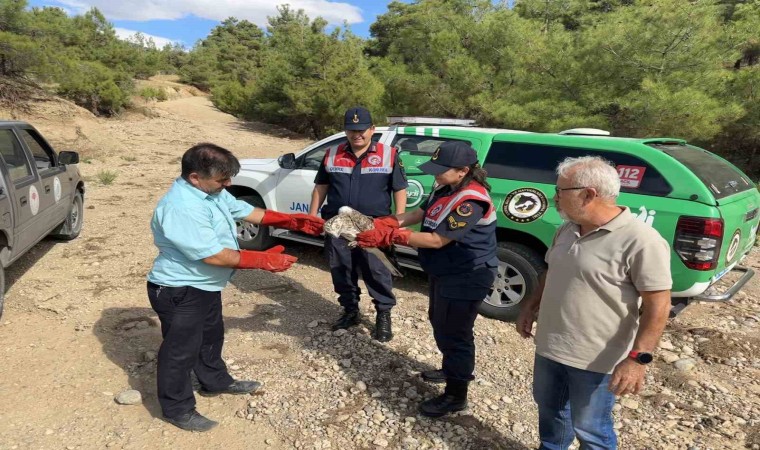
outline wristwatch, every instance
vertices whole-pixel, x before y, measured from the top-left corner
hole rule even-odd
[[[645,365],[651,363],[653,360],[653,356],[651,353],[632,350],[628,355],[629,358],[633,359],[639,363]]]

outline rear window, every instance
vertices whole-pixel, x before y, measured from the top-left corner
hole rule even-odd
[[[754,188],[753,183],[740,171],[730,164],[707,151],[693,146],[672,144],[648,144],[652,147],[662,151],[680,162],[694,173],[710,190],[717,200],[728,196]]]
[[[621,192],[658,196],[666,196],[672,191],[672,187],[660,173],[640,158],[627,154],[610,151],[602,151],[579,148],[505,142],[493,142],[485,161],[484,168],[488,173],[488,177],[549,184],[556,184],[557,176],[555,171],[558,164],[567,157],[599,156],[614,163],[621,179]]]

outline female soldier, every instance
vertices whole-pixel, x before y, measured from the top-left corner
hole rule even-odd
[[[480,302],[487,296],[494,280],[498,263],[496,255],[496,212],[487,191],[491,188],[486,181],[486,172],[479,166],[475,150],[464,142],[444,142],[433,154],[430,161],[419,167],[423,172],[434,175],[438,186],[422,209],[375,219],[375,228],[359,234],[356,239],[361,247],[385,247],[394,244],[408,245],[418,248],[420,265],[429,276],[429,319],[432,325],[436,343],[443,356],[442,370],[424,372],[422,377],[429,381],[447,382],[443,395],[422,402],[419,408],[421,415],[437,417],[466,408],[468,383],[473,379],[475,356],[473,328]],[[420,233],[398,227],[416,224],[422,222]]]

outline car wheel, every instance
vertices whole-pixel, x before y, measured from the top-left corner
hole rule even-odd
[[[51,234],[54,238],[62,240],[72,240],[76,238],[80,235],[82,229],[84,216],[83,197],[81,192],[77,191],[74,196],[70,210],[63,223],[55,230]]]
[[[516,320],[519,313],[521,301],[531,294],[537,289],[539,276],[546,270],[546,266],[540,254],[527,246],[510,242],[498,243],[497,254],[499,261],[498,273],[491,292],[480,305],[479,312],[487,317],[499,320],[512,322]]]
[[[4,269],[0,263],[0,318],[2,318],[3,310],[4,306],[5,286],[5,278]]]
[[[236,222],[236,228],[238,243],[241,249],[262,251],[270,247],[275,239],[270,236],[269,227],[256,225],[242,220]],[[257,208],[266,208],[263,201],[259,196],[254,195],[250,196],[241,196],[236,199],[247,202]]]

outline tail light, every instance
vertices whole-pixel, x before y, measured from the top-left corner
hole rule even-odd
[[[724,223],[722,219],[695,217],[680,217],[677,223],[674,241],[674,249],[686,266],[695,270],[706,271],[714,269],[717,265],[724,232]]]

